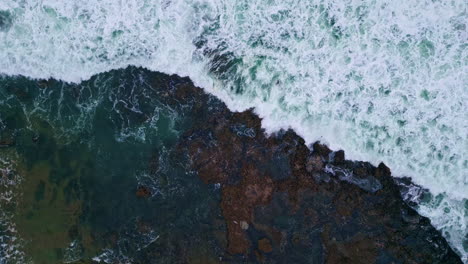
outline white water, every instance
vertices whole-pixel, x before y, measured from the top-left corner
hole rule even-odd
[[[0,157],[0,264],[11,263],[9,262],[22,263],[30,263],[23,251],[24,241],[19,235],[14,221],[13,220],[14,212],[12,212],[11,208],[15,208],[18,201],[18,190],[17,190],[23,179],[15,170],[16,164],[8,158],[9,154],[2,152],[2,157]]]
[[[292,127],[310,143],[318,139],[328,143],[331,147],[344,149],[349,158],[387,163],[395,176],[410,176],[414,182],[441,196],[419,206],[419,211],[431,219],[467,262],[468,251],[462,244],[467,242],[468,200],[468,60],[467,5],[465,0],[440,1],[418,0],[396,1],[333,1],[251,0],[247,1],[209,0],[77,0],[73,1],[47,0],[38,1],[2,0],[0,4],[0,73],[41,78],[51,77],[71,82],[79,82],[101,72],[130,65],[142,66],[152,70],[188,76],[198,85],[221,98],[233,111],[255,107],[269,133],[281,128]],[[223,55],[230,67],[209,55],[211,50]]]

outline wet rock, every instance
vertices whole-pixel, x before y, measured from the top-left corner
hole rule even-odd
[[[37,143],[39,140],[39,135],[35,134],[35,136],[34,134],[32,138],[31,138],[33,143]]]
[[[159,153],[155,152],[153,152],[151,158],[149,162],[149,170],[150,174],[154,175],[158,172],[159,168]]]
[[[328,156],[332,151],[325,145],[318,142],[317,142],[313,144],[312,148],[313,152],[318,154],[319,155],[323,157],[328,157]]]
[[[5,148],[14,146],[16,142],[16,136],[14,132],[10,130],[6,129],[7,130],[0,130],[0,148]]]
[[[343,163],[345,160],[345,155],[343,150],[340,150],[334,153],[334,162],[337,163]]]
[[[324,163],[321,156],[316,154],[313,154],[313,155],[309,157],[307,161],[306,168],[308,172],[318,171],[322,171],[324,167]]]
[[[142,198],[146,198],[150,197],[152,193],[151,194],[151,190],[148,187],[144,186],[140,186],[137,188],[136,195],[136,196]]]
[[[15,145],[15,140],[11,138],[7,138],[9,139],[4,139],[0,140],[0,148],[4,148],[11,147]]]
[[[49,80],[39,80],[38,82],[37,80],[37,85],[42,89],[44,89],[50,86]]]
[[[412,206],[417,206],[417,205],[420,201],[425,199],[428,200],[430,199],[431,193],[426,189],[413,183],[412,183],[410,178],[405,177],[403,178],[399,178],[395,179],[399,187],[401,195],[406,202]]]
[[[258,246],[259,250],[260,250],[265,253],[269,253],[273,251],[273,249],[270,240],[267,238],[263,238],[259,240],[258,241]]]
[[[188,154],[192,167],[204,183],[219,184],[221,193],[220,205],[226,225],[226,248],[228,263],[236,263],[245,261],[271,263],[360,263],[365,259],[369,264],[384,259],[388,259],[403,263],[462,263],[438,231],[433,228],[427,218],[420,216],[403,201],[389,168],[381,163],[377,168],[365,162],[346,161],[344,151],[331,151],[327,146],[317,142],[310,149],[305,146],[304,140],[289,129],[267,137],[261,127],[261,120],[249,110],[241,113],[231,113],[222,105],[204,110],[200,105],[198,118],[194,127],[184,134],[179,146]],[[195,87],[191,93],[186,85],[181,97],[190,97],[203,105],[204,100],[213,100],[197,95],[200,91]]]
[[[347,182],[355,185],[366,191],[371,192],[376,192],[378,191],[383,187],[379,180],[374,177],[369,175],[365,176],[361,175],[360,177],[356,177],[350,170],[339,167],[332,165],[328,165],[324,168],[326,172],[333,175],[337,177],[342,181],[346,181]]]
[[[271,199],[271,195],[274,189],[273,182],[270,178],[262,177],[252,164],[245,164],[241,170],[243,178],[240,184],[236,185],[225,185],[222,190],[222,197],[221,206],[228,229],[228,252],[232,254],[243,254],[248,253],[251,243],[248,239],[246,231],[253,219],[253,211],[255,206],[261,204],[265,204]]]

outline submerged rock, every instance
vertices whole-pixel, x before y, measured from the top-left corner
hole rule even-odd
[[[12,131],[4,130],[0,128],[0,148],[5,148],[14,146],[16,142],[15,137],[15,133]]]
[[[258,241],[258,247],[262,252],[269,253],[273,251],[273,249],[270,240],[267,238],[263,238]]]
[[[151,196],[151,191],[148,187],[144,186],[139,186],[136,191],[136,196],[139,197],[143,198],[147,198]]]

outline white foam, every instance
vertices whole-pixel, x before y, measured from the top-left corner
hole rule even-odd
[[[18,196],[18,188],[23,179],[15,170],[16,164],[8,158],[5,152],[2,152],[2,156],[0,159],[0,233],[0,263],[28,263],[28,259],[23,250],[24,244],[24,240],[20,238],[16,228],[16,224],[13,220],[14,214],[11,209],[17,206]]]
[[[232,1],[196,0],[61,1],[57,0],[29,1],[2,0],[0,10],[7,10],[13,16],[13,23],[8,29],[0,30],[0,73],[41,78],[51,77],[70,82],[78,82],[98,73],[131,65],[141,66],[157,71],[188,76],[197,84],[224,100],[232,110],[243,110],[253,106],[263,119],[263,126],[270,132],[289,127],[293,128],[309,142],[320,139],[328,143],[333,148],[343,148],[349,157],[377,163],[383,161],[391,168],[395,176],[408,176],[435,194],[444,193],[448,201],[466,202],[468,191],[467,131],[468,45],[466,2],[462,0],[444,1],[372,1],[365,4],[356,0],[337,1],[255,0]],[[205,48],[238,58],[237,67],[221,79],[208,70],[211,59],[202,53]],[[460,220],[453,220],[449,214],[440,215],[440,210],[419,211],[432,218],[437,227],[447,231],[441,222],[468,222],[466,208],[453,206],[462,210]],[[467,256],[460,243],[449,239],[454,245]],[[203,48],[198,49],[195,44],[200,39],[204,40]]]

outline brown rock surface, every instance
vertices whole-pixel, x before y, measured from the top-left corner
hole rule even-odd
[[[292,131],[283,131],[267,138],[261,128],[261,120],[249,110],[241,113],[230,113],[222,103],[204,110],[203,103],[213,99],[195,89],[191,93],[185,85],[182,89],[175,87],[175,100],[179,96],[190,102],[199,115],[195,126],[185,133],[179,145],[188,154],[192,168],[196,170],[201,180],[207,184],[219,184],[221,188],[221,199],[220,204],[227,228],[227,257],[233,263],[246,259],[268,263],[303,263],[308,260],[317,263],[361,263],[365,258],[367,263],[460,263],[459,257],[452,251],[445,240],[430,224],[428,219],[420,216],[402,200],[397,186],[391,176],[390,169],[383,164],[375,167],[365,162],[354,162],[346,160],[344,151],[333,152],[328,147],[317,142],[308,148],[302,139]],[[270,252],[267,256],[260,252]],[[259,251],[254,250],[257,243]]]
[[[151,192],[150,189],[144,186],[140,186],[137,188],[136,195],[138,197],[147,198],[151,196]]]
[[[269,253],[273,251],[273,249],[270,240],[267,238],[263,238],[259,240],[258,241],[258,246],[259,250],[263,251],[265,253]]]

